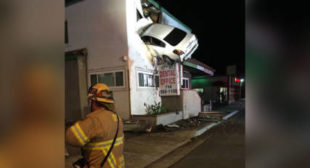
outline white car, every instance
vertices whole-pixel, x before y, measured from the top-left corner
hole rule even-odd
[[[141,38],[149,49],[151,53],[154,57],[160,58],[169,63],[178,62],[182,62],[190,58],[193,53],[198,47],[198,41],[195,35],[191,33],[188,33],[175,27],[167,25],[161,24],[152,24],[146,28],[141,34]]]

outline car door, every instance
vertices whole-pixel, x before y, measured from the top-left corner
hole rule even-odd
[[[158,56],[162,57],[162,56],[165,52],[166,48],[166,44],[162,41],[154,37],[148,36],[143,36],[142,39],[146,45],[151,51],[150,51],[153,56]]]

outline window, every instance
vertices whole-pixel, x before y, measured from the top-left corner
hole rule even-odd
[[[159,84],[158,76],[157,76],[156,75],[154,80],[154,76],[153,74],[149,74],[140,72],[139,71],[138,76],[139,87],[156,87],[154,86],[158,87],[157,84],[157,83]],[[156,79],[157,78],[157,81]]]
[[[123,72],[116,72],[115,74],[116,82],[116,86],[123,86],[124,81],[122,80],[124,80],[123,77]]]
[[[183,83],[182,88],[190,89],[189,88],[189,79],[187,78],[183,78]]]
[[[165,47],[165,43],[161,41],[160,40],[153,37],[147,36],[143,36],[142,39],[144,42],[145,43],[149,45],[152,45],[162,47],[164,48]]]
[[[105,73],[103,74],[99,74],[98,77],[98,82],[100,83],[104,83],[108,86],[115,86],[114,73]]]
[[[142,17],[142,16],[138,10],[139,9],[136,10],[137,14],[137,21],[141,19]]]
[[[91,82],[91,85],[93,85],[97,83],[97,75],[95,74],[93,74],[90,76],[91,80],[90,78]]]
[[[110,87],[123,87],[124,85],[124,76],[123,71],[115,71],[117,72],[100,73],[96,74],[92,74],[90,75],[90,79],[91,85],[93,85],[97,83],[103,83]]]
[[[175,28],[163,39],[173,46],[175,46],[181,42],[185,37],[187,33],[177,28]]]

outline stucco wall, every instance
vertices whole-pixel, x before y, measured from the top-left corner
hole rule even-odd
[[[163,96],[162,99],[162,104],[171,112],[182,111],[183,108],[182,95],[178,96]]]
[[[144,103],[149,104],[154,104],[154,100],[155,102],[161,101],[158,91],[155,87],[144,88],[140,88],[138,82],[138,72],[144,72],[153,73],[154,68],[152,64],[152,58],[147,49],[145,45],[139,36],[136,31],[136,25],[137,21],[136,14],[136,2],[127,0],[126,3],[127,9],[126,7],[127,17],[127,27],[128,39],[129,55],[128,53],[129,59],[128,64],[129,70],[130,90],[131,112],[132,115],[141,115],[146,114],[145,110]]]
[[[197,91],[193,90],[184,90],[182,91],[183,99],[183,107],[184,119],[186,119],[192,117],[198,116],[199,112],[201,112],[201,99]]]
[[[182,112],[180,111],[178,112],[169,113],[160,115],[157,116],[156,125],[165,125],[178,121],[182,119]]]
[[[125,65],[125,62],[120,59],[128,53],[127,41],[126,18],[126,11],[125,0],[88,0],[79,2],[66,8],[66,19],[68,23],[68,32],[69,42],[66,46],[67,51],[83,48],[87,48],[88,52],[88,67],[94,69],[104,67],[112,67],[121,65]]]
[[[82,48],[87,48],[88,52],[87,60],[88,80],[88,88],[90,85],[90,74],[105,72],[113,70],[124,70],[125,88],[112,88],[114,96],[117,111],[123,119],[129,119],[130,113],[128,82],[128,70],[126,61],[123,60],[123,56],[127,56],[128,54],[126,19],[126,5],[125,0],[85,0],[65,8],[66,19],[68,23],[68,34],[69,42],[66,46],[65,50],[70,51]]]

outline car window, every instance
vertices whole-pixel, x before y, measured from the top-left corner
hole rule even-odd
[[[151,41],[152,43],[151,44],[156,46],[165,47],[165,43],[164,43],[158,39],[157,39],[153,37],[151,37]]]
[[[183,31],[177,28],[175,28],[163,39],[173,46],[175,46],[181,42],[185,37],[186,36],[186,32]]]
[[[151,40],[149,36],[144,36],[140,38],[142,39],[144,43],[150,45],[151,44]]]
[[[153,37],[147,36],[143,36],[142,39],[146,44],[151,45],[163,47],[165,47],[165,43],[158,39]]]
[[[137,16],[137,21],[143,18],[142,17],[142,16],[138,10],[139,9],[136,10]]]

